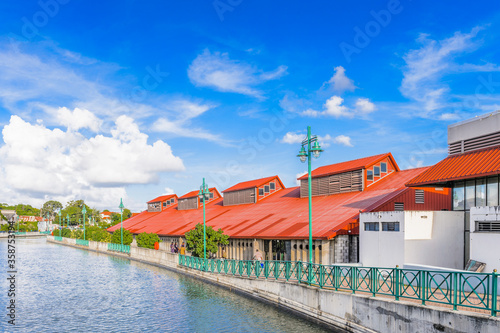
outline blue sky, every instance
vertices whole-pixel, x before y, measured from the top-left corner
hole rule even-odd
[[[47,200],[65,201],[82,198],[95,208],[114,210],[122,196],[127,207],[141,211],[148,200],[171,191],[181,195],[200,186],[204,176],[208,184],[222,190],[241,181],[278,174],[287,186],[296,186],[296,177],[307,169],[296,157],[308,124],[319,138],[326,152],[312,163],[314,167],[391,151],[402,169],[434,164],[446,156],[446,126],[452,123],[500,109],[500,60],[498,52],[500,5],[497,1],[483,1],[479,7],[465,1],[367,1],[345,2],[317,1],[304,2],[228,0],[204,1],[111,1],[44,0],[0,3],[0,14],[0,180],[4,187],[0,202],[41,204]]]

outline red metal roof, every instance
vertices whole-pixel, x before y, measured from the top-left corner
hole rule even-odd
[[[232,238],[289,239],[308,239],[308,198],[300,198],[298,186],[281,190],[263,200],[251,205],[245,205],[223,206],[221,198],[215,200],[206,207],[206,224],[216,229],[220,228]],[[392,173],[363,191],[359,191],[312,198],[313,216],[313,238],[318,239],[329,239],[340,233],[345,233],[351,223],[355,223],[360,211],[369,211],[379,206],[405,189],[405,183],[427,169],[419,168]],[[158,212],[144,212],[123,222],[125,228],[134,233],[151,232],[167,236],[182,236],[188,231],[194,228],[197,223],[203,223],[202,210],[179,210],[174,208]],[[108,229],[110,232],[120,228],[119,224]]]
[[[177,199],[181,200],[179,199],[184,199],[188,198],[197,197],[199,193],[199,190],[195,190],[190,192],[189,192],[182,196]],[[219,193],[217,189],[214,187],[210,188],[209,189],[210,192],[215,190],[218,194]],[[220,194],[219,195],[220,197]]]
[[[223,193],[245,189],[258,187],[276,178],[280,183],[281,187],[284,188],[284,186],[278,176],[277,175],[275,176],[267,177],[259,179],[252,180],[239,183],[223,191]]]
[[[500,174],[500,146],[477,150],[461,154],[451,155],[430,168],[425,172],[419,175],[406,184],[407,186],[414,187],[444,183],[450,181],[474,178]]]
[[[176,196],[175,194],[168,194],[170,195],[166,195],[160,196],[147,202],[148,203],[161,202],[169,199],[173,197],[177,197]]]
[[[393,157],[391,153],[386,153],[372,156],[349,161],[328,165],[316,168],[311,173],[311,177],[317,177],[330,175],[352,171],[366,168],[374,164],[387,157],[389,157],[394,164],[395,170],[399,171],[399,168]],[[306,174],[298,178],[300,180],[309,178]]]

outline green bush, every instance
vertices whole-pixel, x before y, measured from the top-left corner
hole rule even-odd
[[[74,230],[72,233],[71,239],[72,238],[79,239],[83,239],[83,234],[84,236],[83,230]]]
[[[63,228],[62,231],[62,237],[70,238],[71,236],[71,230],[67,228]]]
[[[89,240],[100,242],[110,242],[111,240],[111,234],[104,229],[101,228],[97,226],[91,226],[86,228],[86,239]]]
[[[203,224],[200,223],[195,226],[195,228],[185,233],[186,242],[188,251],[191,251],[193,256],[200,257],[204,257],[204,249]],[[227,245],[229,242],[229,236],[224,234],[223,230],[219,228],[216,232],[211,226],[206,226],[206,244],[207,256],[210,257],[217,252],[219,245]]]
[[[138,247],[148,248],[150,249],[154,249],[154,245],[156,241],[157,242],[160,243],[161,241],[158,235],[154,233],[149,233],[143,232],[136,237]]]
[[[60,230],[59,229],[55,229],[54,231],[53,229],[53,236],[60,236]]]
[[[133,239],[133,235],[128,230],[124,229],[123,232],[123,244],[125,245],[129,245],[132,243]],[[115,230],[111,237],[111,243],[120,244],[121,244],[121,229],[116,229],[118,230]]]

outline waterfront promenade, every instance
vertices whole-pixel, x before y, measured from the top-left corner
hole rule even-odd
[[[381,288],[375,293],[377,298],[363,290],[354,290],[348,285],[362,287],[366,283],[374,285],[374,280],[367,277],[355,276],[352,272],[360,272],[358,267],[346,275],[337,274],[332,278],[331,272],[323,276],[330,285],[318,286],[306,284],[307,265],[296,266],[277,265],[267,261],[260,269],[251,262],[211,260],[207,271],[203,270],[199,259],[178,256],[169,252],[130,247],[127,253],[108,251],[108,245],[104,243],[89,242],[88,249],[120,256],[164,267],[208,281],[293,311],[323,324],[353,332],[390,331],[414,332],[416,325],[430,332],[442,327],[450,332],[469,331],[481,326],[480,332],[499,332],[500,321],[486,313],[487,304],[481,314],[467,311],[448,309],[446,302],[451,297],[452,308],[460,295],[467,293],[466,302],[474,302],[485,297],[472,284],[472,280],[465,276],[466,281],[470,281],[472,289],[465,288],[463,291],[451,293],[443,287],[457,280],[455,275],[452,281],[445,278],[439,282],[437,275],[433,278],[440,288],[432,288],[428,285],[428,301],[432,298],[442,299],[445,306],[440,308],[434,305],[443,305],[438,302],[422,305],[400,293],[399,297],[390,299],[392,293],[391,289],[402,291],[404,286],[406,291],[413,290],[413,282],[400,284],[390,277],[390,271],[382,280]],[[76,246],[76,241],[71,239],[62,239],[65,244]],[[315,282],[321,281],[320,274],[315,273]],[[301,274],[297,274],[297,267],[305,267]],[[53,238],[49,236],[48,241],[54,242]],[[335,286],[335,281],[342,282]]]

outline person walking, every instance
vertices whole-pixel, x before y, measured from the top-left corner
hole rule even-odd
[[[185,243],[183,242],[182,242],[180,250],[180,255],[185,255],[186,253]]]

